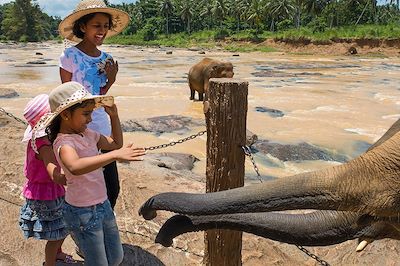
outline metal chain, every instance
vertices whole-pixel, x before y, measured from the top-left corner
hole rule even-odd
[[[246,145],[247,146],[242,146],[243,152],[244,150],[245,155],[249,157],[253,165],[254,169],[257,174],[258,178],[261,183],[263,183],[260,173],[253,156],[252,155],[250,147]]]
[[[326,261],[320,258],[316,255],[312,253],[302,246],[298,245],[297,244],[297,248],[303,252],[307,255],[315,260],[321,264],[319,265],[330,266],[330,264]]]
[[[0,112],[3,113],[11,118],[12,118],[21,123],[25,125],[28,125],[28,123],[20,118],[19,118],[8,112],[4,109],[0,107]]]
[[[261,174],[260,176],[259,170],[257,166],[253,156],[252,155],[250,147],[246,145],[247,146],[242,146],[243,152],[244,150],[245,155],[249,157],[253,165],[255,171],[261,183],[262,183]],[[307,255],[315,260],[321,264],[319,265],[329,266],[330,264],[324,260],[320,258],[316,255],[307,250],[305,247],[298,245],[296,245],[296,247]]]
[[[152,150],[164,148],[178,144],[180,144],[189,140],[191,140],[195,138],[205,134],[208,131],[201,131],[197,133],[182,139],[168,143],[155,146],[151,146],[144,149],[147,150]],[[28,123],[20,118],[19,118],[8,112],[4,109],[1,106],[0,108],[0,112],[3,113],[8,116],[25,125],[28,125]]]
[[[180,144],[189,140],[191,140],[195,138],[205,134],[208,131],[201,131],[197,133],[182,139],[176,140],[178,141],[173,141],[169,143],[159,145],[155,146],[151,146],[144,149],[146,150],[152,150],[164,148],[171,146],[173,146],[177,144]]]

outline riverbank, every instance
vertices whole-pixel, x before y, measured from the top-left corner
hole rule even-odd
[[[161,34],[144,37],[143,33],[138,33],[134,35],[119,35],[106,40],[107,43],[121,45],[136,45],[144,47],[163,47],[186,48],[204,50],[213,50],[218,49],[233,52],[277,52],[293,54],[322,55],[332,55],[336,56],[345,55],[359,55],[373,57],[386,57],[399,56],[400,44],[400,27],[397,25],[362,25],[355,27],[345,27],[328,29],[322,32],[314,31],[306,26],[299,29],[290,29],[285,31],[271,32],[267,31],[256,33],[250,30],[231,33],[229,30],[207,30],[196,32],[190,34],[182,33],[166,35]]]

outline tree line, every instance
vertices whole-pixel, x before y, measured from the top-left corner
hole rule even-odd
[[[43,12],[36,1],[26,0],[17,0],[0,6],[0,38],[3,40],[9,40],[25,42],[29,40],[33,42],[51,39],[58,35],[57,28],[58,30],[58,25],[61,20],[60,18],[50,16]]]
[[[229,32],[238,32],[244,30],[253,30],[256,34],[265,31],[283,31],[291,28],[310,27],[316,31],[323,31],[327,28],[366,24],[379,24],[383,25],[392,24],[399,25],[400,18],[399,5],[399,0],[386,1],[384,5],[377,5],[377,0],[199,0],[140,0],[132,4],[115,5],[115,7],[122,9],[130,14],[132,20],[125,34],[133,34],[141,30],[149,39],[155,38],[157,34],[167,34],[185,32],[189,33],[205,30],[223,30]]]
[[[199,31],[208,30],[215,30],[227,34],[248,30],[256,35],[266,31],[276,32],[303,27],[308,27],[315,31],[323,31],[328,28],[363,25],[367,24],[385,25],[392,24],[399,27],[400,19],[399,0],[387,0],[384,5],[377,5],[377,0],[199,0],[139,0],[135,3],[116,5],[110,5],[108,1],[104,1],[110,6],[124,10],[130,15],[131,21],[128,27],[122,34],[127,35],[141,33],[146,40],[153,40],[160,34],[170,35],[169,34],[185,32],[189,34]],[[28,41],[40,41],[54,38],[58,36],[57,29],[61,18],[50,16],[43,12],[35,0],[17,0],[0,6],[0,35],[3,40]]]

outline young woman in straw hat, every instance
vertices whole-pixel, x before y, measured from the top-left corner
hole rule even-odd
[[[123,259],[123,252],[116,220],[107,196],[102,167],[116,160],[123,161],[139,161],[146,152],[141,148],[135,148],[131,145],[122,148],[123,137],[117,110],[112,96],[93,96],[80,84],[76,82],[67,82],[57,87],[50,93],[49,98],[51,113],[40,120],[34,128],[33,133],[34,138],[39,130],[46,128],[50,140],[53,144],[53,149],[58,162],[65,173],[67,187],[63,212],[65,221],[72,236],[85,256],[85,265],[96,266],[119,265]],[[112,132],[112,137],[105,136],[86,127],[92,120],[91,116],[94,109],[100,106],[104,107],[111,120]],[[109,153],[99,154],[98,149],[110,150]],[[35,141],[31,142],[35,148]]]
[[[71,263],[75,262],[70,255],[65,254],[61,250],[62,244],[67,234],[62,214],[62,208],[65,194],[64,185],[66,181],[65,176],[62,172],[57,162],[50,142],[44,129],[36,133],[36,145],[38,154],[35,153],[30,144],[32,136],[32,129],[40,119],[43,116],[50,112],[49,99],[48,95],[44,94],[40,94],[29,101],[24,109],[24,116],[29,124],[24,134],[22,142],[28,142],[24,167],[24,172],[26,179],[22,193],[25,198],[25,204],[22,206],[19,219],[19,225],[26,238],[32,237],[36,239],[47,240],[45,248],[45,263],[42,265],[51,266],[55,265],[56,260],[61,260],[67,263]]]
[[[71,41],[77,42],[76,45],[65,49],[60,58],[60,74],[62,82],[75,81],[81,83],[92,95],[105,95],[115,81],[118,70],[118,64],[111,55],[97,48],[102,44],[105,38],[118,34],[127,26],[130,20],[129,16],[126,12],[113,8],[108,8],[102,0],[82,0],[78,4],[74,11],[69,15],[63,19],[59,26],[59,32],[61,36]],[[120,191],[118,173],[115,161],[114,162],[104,167],[104,173],[107,189],[107,193],[113,209]],[[90,128],[104,135],[110,136],[111,129],[108,117],[103,108],[93,111],[92,123],[88,124]]]

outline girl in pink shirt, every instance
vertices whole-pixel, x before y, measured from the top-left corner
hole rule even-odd
[[[85,260],[85,265],[92,266],[102,266],[119,265],[123,259],[123,252],[116,220],[109,201],[107,198],[107,194],[102,167],[114,161],[138,161],[145,153],[144,149],[135,148],[130,145],[122,147],[123,140],[121,127],[116,106],[114,105],[112,96],[93,96],[80,84],[76,82],[66,82],[56,88],[50,93],[49,98],[51,113],[42,119],[34,129],[34,137],[39,130],[47,127],[49,138],[53,143],[53,147],[57,160],[64,171],[66,176],[67,188],[63,213],[69,231],[83,253]],[[88,128],[93,110],[103,105],[111,121],[112,133],[110,138]],[[107,153],[99,154],[100,149],[111,150]]]
[[[47,95],[41,94],[30,100],[24,110],[24,116],[29,124],[24,135],[23,142],[28,142],[26,153],[26,158],[24,168],[24,173],[27,180],[23,188],[23,195],[26,201],[21,210],[19,220],[20,227],[26,238],[32,237],[39,239],[47,240],[45,251],[45,265],[55,265],[57,258],[68,263],[73,262],[72,257],[61,252],[61,246],[67,234],[62,214],[62,208],[64,201],[65,190],[63,184],[65,184],[65,176],[60,172],[60,168],[54,156],[51,144],[48,139],[45,132],[41,131],[36,134],[36,143],[38,154],[33,151],[31,144],[32,129],[41,117],[50,111],[50,108]]]

